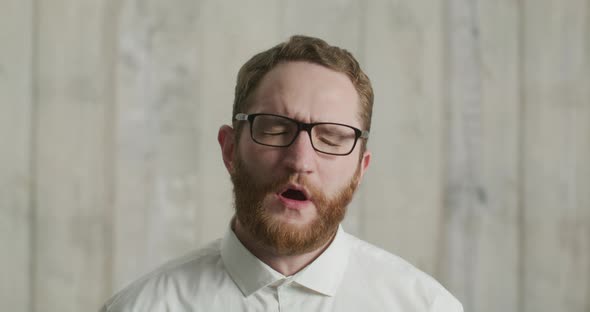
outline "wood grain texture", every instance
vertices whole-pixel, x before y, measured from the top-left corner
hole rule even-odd
[[[520,58],[520,8],[517,2],[508,1],[478,1],[475,12],[478,44],[475,48],[480,67],[481,99],[481,142],[479,146],[480,184],[477,189],[478,204],[475,208],[471,227],[474,231],[470,233],[464,232],[465,236],[472,235],[475,243],[472,256],[473,265],[471,273],[461,270],[452,273],[466,272],[474,275],[463,277],[478,282],[472,282],[472,307],[465,306],[465,311],[510,311],[519,312],[520,294],[519,284],[520,242],[521,211],[519,190],[522,180],[520,164],[521,128],[522,116]]]
[[[519,61],[519,9],[513,1],[482,2],[457,0],[449,2],[447,9],[448,62],[447,70],[449,97],[448,125],[446,205],[445,210],[446,234],[441,271],[448,286],[462,301],[466,311],[518,311],[519,243],[519,164],[520,124]]]
[[[525,175],[523,193],[524,198],[523,251],[523,311],[553,311],[557,310],[577,312],[590,311],[590,205],[589,201],[590,179],[589,169],[590,149],[590,103],[589,99],[590,77],[590,3],[586,1],[564,1],[558,5],[552,1],[525,1],[523,33],[525,111],[524,122],[523,162]]]
[[[396,1],[368,1],[363,52],[367,72],[372,81],[376,96],[374,106],[372,131],[369,147],[373,152],[372,164],[365,178],[362,202],[364,213],[364,222],[362,226],[362,237],[398,255],[431,274],[435,274],[438,252],[439,222],[442,211],[442,193],[443,163],[442,146],[444,138],[444,105],[442,83],[443,57],[443,2],[437,1],[428,3]]]
[[[34,9],[32,1],[7,0],[0,2],[0,12],[9,12],[0,18],[0,182],[0,244],[2,251],[0,258],[0,305],[5,310],[19,312],[30,311],[31,287],[31,278],[30,261],[33,254],[30,234],[33,229],[31,224],[32,210],[32,195],[31,184],[33,176],[31,165],[32,141],[32,129],[35,125],[31,122],[33,111],[33,37]]]
[[[448,274],[450,286],[457,294],[467,310],[472,310],[474,295],[474,281],[476,261],[475,256],[478,252],[477,231],[476,224],[479,215],[485,209],[483,200],[485,191],[482,186],[482,115],[482,67],[478,49],[480,44],[477,10],[477,2],[467,0],[451,0],[447,9],[448,45],[447,74],[449,85],[448,112],[447,177],[445,198],[446,243],[444,248],[446,267],[442,270]]]
[[[116,114],[116,172],[115,221],[114,288],[118,289],[161,263],[190,249],[198,236],[197,171],[195,160],[199,158],[195,134],[194,116],[196,112],[193,100],[197,93],[195,51],[194,40],[199,2],[177,1],[165,4],[158,1],[126,1],[121,4],[118,14],[119,31],[117,40],[115,78],[118,84],[115,96]]]
[[[38,97],[36,120],[36,148],[35,161],[36,173],[36,199],[34,278],[34,311],[85,311],[97,307],[106,296],[104,286],[109,272],[103,271],[111,250],[106,249],[112,216],[108,212],[108,195],[106,191],[106,170],[112,170],[105,161],[109,148],[105,146],[107,122],[105,115],[108,104],[105,100],[106,64],[103,53],[103,35],[106,1],[86,2],[64,0],[38,3],[37,37]]]

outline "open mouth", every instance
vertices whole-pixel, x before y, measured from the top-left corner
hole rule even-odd
[[[305,194],[305,193],[299,190],[291,188],[289,188],[280,194],[282,197],[293,200],[300,201],[306,201],[309,199],[308,198]]]

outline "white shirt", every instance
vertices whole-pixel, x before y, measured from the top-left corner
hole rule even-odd
[[[245,248],[230,229],[223,238],[194,253],[166,265],[135,282],[117,294],[104,305],[101,312],[228,311],[361,311],[400,311],[459,312],[463,311],[461,304],[435,280],[398,257],[347,234],[340,227],[336,236],[330,245],[316,260],[294,275],[286,277],[258,259]]]

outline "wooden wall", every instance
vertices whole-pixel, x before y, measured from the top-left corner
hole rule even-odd
[[[437,278],[463,302],[466,311],[495,312],[590,311],[590,0],[550,0],[336,1],[289,1],[259,0],[253,3],[206,0],[86,0],[0,0],[0,305],[0,309],[14,312],[93,311],[114,292],[152,268],[222,235],[232,214],[230,182],[221,161],[215,134],[222,123],[229,123],[236,71],[250,56],[298,33],[318,36],[353,51],[371,77],[376,93],[372,138],[373,163],[350,208],[346,230],[400,255]]]

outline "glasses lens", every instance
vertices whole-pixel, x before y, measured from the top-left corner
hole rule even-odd
[[[312,130],[312,143],[317,150],[327,153],[336,154],[349,154],[355,145],[356,137],[354,129],[348,126],[333,124],[318,124]]]
[[[279,116],[265,115],[259,115],[253,120],[252,129],[252,137],[257,143],[279,147],[289,145],[297,133],[297,124],[290,120]]]

